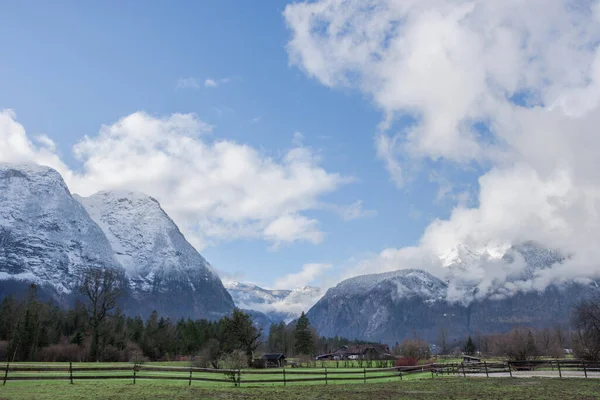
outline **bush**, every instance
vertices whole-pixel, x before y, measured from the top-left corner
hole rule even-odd
[[[121,357],[122,355],[118,348],[115,347],[111,345],[106,345],[102,350],[100,356],[100,360],[104,362],[117,362],[122,361]]]
[[[261,369],[267,368],[266,367],[266,360],[265,360],[261,358],[257,358],[259,359],[254,359],[252,364],[252,368]]]
[[[423,359],[428,359],[431,357],[430,348],[428,343],[420,339],[406,339],[396,348],[394,349],[396,353],[400,354],[404,357],[411,359],[413,358],[418,360]]]
[[[84,358],[86,358],[83,350],[77,344],[64,343],[57,344],[42,348],[39,352],[38,355],[40,361],[49,362],[65,362],[80,361]]]
[[[242,369],[248,367],[248,358],[245,352],[240,350],[236,350],[226,355],[219,361],[220,366],[225,369]]]
[[[516,361],[529,361],[539,358],[539,353],[531,331],[527,329],[517,327],[508,333],[495,336],[491,342],[492,354],[497,355],[506,356],[508,359]]]
[[[417,365],[419,360],[415,357],[401,357],[395,361],[395,366],[398,367],[411,366],[415,366]]]
[[[134,350],[133,352],[132,350],[129,360],[129,362],[138,365],[143,364],[148,361],[148,358],[144,356],[142,351],[140,350]]]
[[[197,354],[192,362],[192,366],[199,368],[209,368],[211,367],[217,369],[219,368],[219,360],[221,353],[220,347],[220,343],[215,339],[210,339],[202,349],[199,354]]]

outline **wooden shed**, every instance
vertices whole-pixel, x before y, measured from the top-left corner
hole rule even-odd
[[[267,368],[279,368],[285,366],[286,360],[285,355],[281,353],[268,353],[263,356],[263,359]]]

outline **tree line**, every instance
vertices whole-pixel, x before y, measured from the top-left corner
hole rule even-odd
[[[9,295],[0,302],[0,360],[12,361],[104,361],[109,362],[124,361],[139,362],[150,360],[194,359],[198,365],[218,368],[227,360],[238,359],[237,364],[252,365],[257,353],[268,352],[283,352],[286,356],[297,355],[313,356],[317,351],[330,349],[349,340],[341,338],[320,338],[304,313],[293,324],[287,325],[283,323],[271,326],[268,334],[259,330],[254,324],[251,316],[238,309],[217,321],[185,319],[174,320],[160,315],[155,311],[146,318],[125,315],[117,303],[121,292],[118,278],[111,270],[94,270],[87,271],[80,283],[80,298],[71,309],[64,309],[49,301],[43,301],[38,298],[36,285],[31,285],[27,294],[21,300]]]
[[[510,332],[482,335],[469,336],[466,341],[450,345],[445,330],[441,329],[436,345],[440,354],[459,354],[493,356],[503,357],[510,360],[533,360],[542,356],[560,358],[565,356],[566,352],[571,353],[577,358],[592,361],[600,361],[600,295],[596,295],[580,302],[572,309],[570,326],[565,327],[558,325],[551,328],[535,329],[524,327],[515,327]]]

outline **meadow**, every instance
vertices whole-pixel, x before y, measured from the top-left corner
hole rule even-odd
[[[278,385],[243,385],[239,387],[210,385],[193,382],[191,386],[182,381],[160,381],[140,380],[135,385],[129,381],[121,380],[95,381],[77,381],[74,385],[61,381],[9,381],[6,386],[0,386],[0,399],[12,400],[37,399],[41,400],[110,399],[173,399],[242,400],[246,399],[285,400],[331,400],[335,399],[368,400],[408,399],[412,400],[429,399],[443,400],[448,399],[504,399],[508,400],[525,399],[600,399],[600,380],[567,379],[515,378],[495,378],[487,379],[454,377],[416,378],[407,380],[391,382],[372,381],[365,384],[361,383],[333,382],[328,385],[319,385],[292,384],[285,387]]]

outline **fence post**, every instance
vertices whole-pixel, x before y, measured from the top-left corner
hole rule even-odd
[[[508,366],[509,372],[511,378],[513,377],[512,372],[511,364],[512,363],[508,362]]]
[[[242,370],[238,369],[238,387],[241,387],[241,371]]]
[[[463,372],[463,376],[466,377],[465,369],[464,364],[464,363],[461,364]]]
[[[7,361],[5,372],[3,383],[3,385],[6,385],[7,377],[9,369],[9,364]]]
[[[559,377],[562,378],[562,374],[560,366],[560,362],[561,361],[557,360],[557,365],[559,373]]]
[[[430,366],[432,379],[434,378],[434,366],[432,365]]]
[[[484,361],[484,366],[486,374],[486,378],[487,376],[489,379],[489,375],[486,361]]]
[[[402,371],[399,371],[400,376],[400,380],[404,380],[403,379]]]
[[[286,385],[286,371],[284,367],[283,369],[283,381],[285,387]]]
[[[366,368],[363,368],[363,383],[366,383]]]
[[[328,379],[327,368],[325,368],[325,380],[327,386],[328,384]]]
[[[585,360],[582,360],[583,366],[585,377],[585,378],[589,377],[587,375],[587,371],[585,363]]]
[[[191,386],[192,378],[193,367],[190,367],[189,381],[189,385],[187,386]]]
[[[134,364],[133,371],[133,384],[137,383],[136,382],[136,376],[137,368],[137,364]]]
[[[72,362],[70,362],[69,365],[69,370],[70,380],[70,384],[73,384],[72,366]]]

